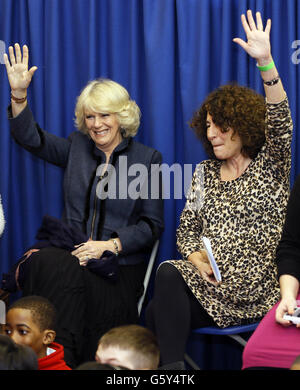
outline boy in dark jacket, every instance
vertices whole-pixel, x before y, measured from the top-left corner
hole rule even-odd
[[[16,301],[11,305],[8,311],[6,320],[5,333],[10,337],[18,344],[30,346],[35,352],[38,358],[38,364],[39,370],[70,370],[71,368],[67,366],[64,360],[64,349],[62,345],[54,342],[56,334],[55,330],[55,322],[56,312],[54,306],[45,298],[38,296],[27,296]]]

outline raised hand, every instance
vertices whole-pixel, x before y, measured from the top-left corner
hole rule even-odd
[[[240,38],[234,38],[233,41],[237,43],[252,57],[258,60],[264,61],[264,60],[268,61],[271,57],[270,33],[271,27],[271,19],[268,19],[266,26],[264,31],[261,15],[260,12],[256,12],[256,23],[255,23],[251,10],[247,10],[247,20],[244,14],[241,15],[241,21],[247,38],[247,42],[246,42]]]
[[[251,10],[247,10],[247,18],[243,13],[241,16],[241,21],[247,38],[247,42],[239,38],[234,38],[233,41],[238,44],[252,57],[256,59],[264,85],[265,92],[267,101],[270,103],[278,103],[284,100],[286,96],[283,86],[271,54],[270,34],[271,26],[271,19],[268,19],[266,25],[265,29],[264,29],[260,12],[256,12],[256,22],[254,21]]]
[[[18,43],[16,43],[13,48],[11,45],[9,48],[9,60],[6,52],[4,55],[4,62],[6,67],[9,83],[12,91],[16,92],[15,96],[16,95],[20,94],[24,96],[24,91],[26,91],[28,87],[37,68],[35,65],[28,70],[29,55],[28,48],[25,44],[23,47],[23,56],[21,50],[21,49]],[[15,53],[13,52],[15,47]]]

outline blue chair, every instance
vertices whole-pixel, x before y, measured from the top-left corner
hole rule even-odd
[[[259,322],[250,324],[246,325],[231,326],[226,328],[213,327],[206,327],[194,329],[192,330],[192,334],[201,335],[214,335],[227,336],[233,339],[237,342],[244,348],[247,342],[247,340],[240,335],[246,333],[253,332],[258,326]],[[188,354],[185,354],[185,360],[193,369],[197,370],[201,370],[199,366],[195,362]]]

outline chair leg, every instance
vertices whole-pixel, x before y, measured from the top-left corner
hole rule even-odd
[[[238,334],[234,334],[232,335],[226,335],[229,337],[234,340],[244,348],[247,342],[246,340],[239,335]],[[184,357],[185,361],[195,370],[201,370],[201,369],[195,362],[188,354],[185,354]]]
[[[9,299],[10,293],[1,289],[0,290],[0,334],[4,334],[4,328],[6,320],[6,309],[9,305]]]
[[[237,334],[238,335],[227,335],[231,338],[238,342],[241,346],[245,347],[245,346],[247,342],[246,340],[241,337],[241,336]]]
[[[194,361],[189,355],[185,354],[184,356],[184,360],[195,370],[201,370],[201,369]]]
[[[0,300],[0,334],[4,334],[4,328],[6,321],[6,305],[4,301],[2,300]]]
[[[0,288],[0,300],[4,301],[7,307],[9,306],[9,298],[10,294],[9,292],[4,290]]]

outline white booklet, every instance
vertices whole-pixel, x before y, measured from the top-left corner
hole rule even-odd
[[[221,282],[221,275],[217,264],[213,254],[211,246],[210,241],[207,237],[202,237],[202,242],[203,240],[204,247],[207,253],[208,258],[212,269],[216,280],[217,282]]]

